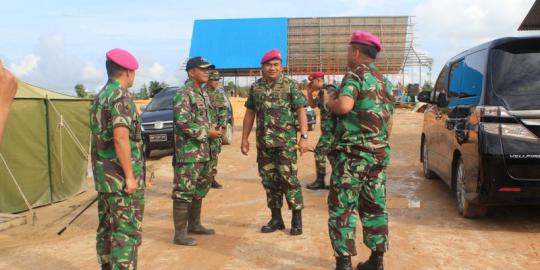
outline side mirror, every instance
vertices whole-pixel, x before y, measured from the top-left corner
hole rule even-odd
[[[431,103],[430,102],[431,92],[430,92],[422,91],[424,92],[420,92],[417,97],[419,102]]]
[[[141,111],[145,111],[145,110],[147,107],[147,105],[141,105],[140,108]]]
[[[447,107],[449,103],[447,97],[445,93],[441,93],[437,96],[437,100],[436,103],[437,107],[443,108]]]

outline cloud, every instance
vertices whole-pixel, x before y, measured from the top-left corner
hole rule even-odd
[[[64,38],[62,34],[48,34],[40,37],[32,53],[26,55],[19,59],[15,59],[10,65],[11,70],[21,79],[42,87],[72,95],[75,93],[73,87],[78,83],[82,83],[89,89],[94,89],[105,80],[105,73],[96,67],[92,62],[84,60],[74,55],[70,55],[65,52],[64,42]]]
[[[15,76],[19,76],[19,77],[27,75],[37,67],[40,60],[40,57],[33,54],[29,54],[24,57],[17,63],[12,63],[9,67],[9,68],[13,73]]]
[[[503,1],[481,0],[426,0],[418,3],[413,10],[416,31],[421,38],[420,43],[431,52],[435,59],[433,71],[437,74],[446,60],[464,50],[491,40],[507,36],[518,36],[527,34],[516,30],[535,0],[511,0]]]

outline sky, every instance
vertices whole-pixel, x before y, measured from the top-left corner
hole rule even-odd
[[[91,91],[98,91],[107,80],[104,64],[106,50],[117,47],[127,49],[137,57],[140,63],[134,87],[135,91],[143,84],[153,80],[164,81],[170,85],[179,85],[187,77],[180,67],[188,56],[194,19],[200,19],[350,16],[395,16],[400,15],[413,16],[415,36],[419,50],[435,58],[431,74],[424,74],[422,78],[435,78],[446,61],[453,56],[471,47],[496,38],[507,36],[540,35],[539,31],[520,32],[516,30],[535,0],[331,0],[291,1],[283,0],[261,1],[255,0],[199,1],[85,0],[16,1],[0,0],[0,58],[6,67],[22,80],[50,89],[74,95],[74,85],[82,83]],[[414,80],[414,73],[407,79]]]

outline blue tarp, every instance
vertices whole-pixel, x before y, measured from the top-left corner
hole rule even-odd
[[[260,19],[227,19],[205,20],[195,20],[191,42],[190,57],[198,56],[202,56],[215,65],[217,69],[226,69],[259,68],[262,55],[267,51],[271,49],[277,49],[281,52],[283,60],[283,65],[286,66],[287,50],[288,18],[262,18]]]

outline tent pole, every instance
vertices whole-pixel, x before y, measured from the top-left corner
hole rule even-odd
[[[51,156],[50,135],[50,127],[49,110],[49,106],[48,102],[49,102],[48,96],[47,95],[45,101],[44,99],[45,105],[45,109],[46,125],[47,151],[48,169],[49,183],[50,201],[49,205],[53,203],[53,199],[52,180],[52,173]]]

